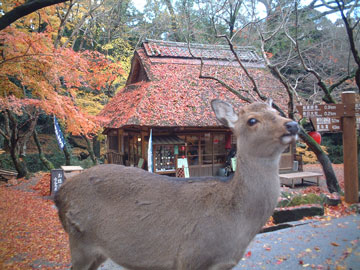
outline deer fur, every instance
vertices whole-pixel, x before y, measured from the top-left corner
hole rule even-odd
[[[182,179],[153,174],[141,169],[116,165],[99,165],[84,171],[65,182],[55,197],[61,222],[69,237],[73,270],[95,269],[108,258],[127,269],[136,270],[219,270],[232,269],[242,257],[249,243],[259,231],[273,212],[277,202],[280,186],[278,173],[280,155],[295,139],[298,128],[296,122],[282,117],[266,103],[255,103],[241,108],[238,116],[230,104],[219,100],[214,100],[211,105],[219,121],[232,129],[237,139],[237,169],[233,176],[228,178],[205,177]]]

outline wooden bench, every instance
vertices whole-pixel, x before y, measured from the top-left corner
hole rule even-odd
[[[84,169],[80,166],[61,166],[61,169],[65,170],[64,171],[64,173],[79,172],[80,172]]]
[[[316,178],[316,182],[319,187],[319,178],[324,175],[322,173],[312,172],[291,172],[293,173],[288,173],[280,174],[280,180],[281,184],[288,184],[290,180],[291,182],[291,187],[294,188],[295,184],[295,180],[301,180],[303,184],[305,178],[309,178],[311,179]]]
[[[65,179],[66,179],[75,175],[83,171],[84,169],[80,166],[61,166],[61,168],[64,172]]]
[[[17,172],[6,170],[0,169],[0,176],[5,179],[8,180],[10,180],[12,178],[16,178],[18,174]]]

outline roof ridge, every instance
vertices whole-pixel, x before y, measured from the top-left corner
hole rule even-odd
[[[230,48],[229,45],[215,44],[194,43],[177,42],[173,41],[168,41],[152,39],[144,39],[143,43],[147,42],[147,43],[151,42],[151,43],[164,45],[178,47],[188,47],[189,44],[191,49],[192,48],[198,48],[211,49],[216,48],[220,49],[229,50],[230,52]],[[255,50],[257,49],[253,46],[244,46],[234,45],[236,51],[237,50]]]
[[[228,45],[203,44],[197,43],[191,43],[167,41],[155,40],[151,39],[147,39],[143,41],[142,46],[145,50],[147,56],[152,57],[160,57],[183,58],[192,58],[190,59],[198,58],[218,60],[227,60],[236,61],[235,57],[230,49]],[[252,46],[235,46],[234,50],[242,61],[249,62],[262,63],[265,61],[256,53],[256,48]],[[189,46],[191,50],[191,54],[189,50]]]

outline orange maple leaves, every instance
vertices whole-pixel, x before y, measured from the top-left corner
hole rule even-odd
[[[76,52],[70,48],[55,48],[50,32],[37,33],[10,27],[0,32],[0,48],[1,52],[0,65],[0,104],[3,109],[7,108],[16,111],[27,106],[36,106],[49,115],[54,114],[60,119],[66,120],[66,129],[74,134],[87,134],[97,131],[100,127],[98,119],[88,114],[76,104],[76,90],[87,88],[99,90],[110,85],[118,75],[123,72],[119,63],[110,62],[104,55],[97,52]]]

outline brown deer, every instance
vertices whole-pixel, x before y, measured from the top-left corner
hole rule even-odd
[[[278,199],[280,186],[278,173],[280,155],[297,136],[298,126],[296,122],[282,117],[266,103],[255,103],[241,108],[238,116],[231,105],[219,100],[212,100],[212,107],[219,121],[223,124],[231,128],[237,139],[237,170],[231,178],[207,177],[182,179],[158,175],[136,168],[117,165],[100,165],[89,169],[65,182],[57,194],[55,199],[61,222],[69,236],[72,264],[72,269],[96,269],[108,258],[127,269],[138,270],[215,270],[232,269],[242,257],[247,246],[272,214]]]

